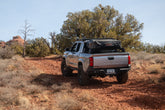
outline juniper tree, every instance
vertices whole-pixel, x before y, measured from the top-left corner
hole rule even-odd
[[[104,6],[100,5],[96,7],[95,7],[93,11],[88,10],[84,10],[79,12],[72,13],[68,13],[67,18],[67,19],[64,23],[61,30],[61,36],[65,37],[65,39],[69,39],[72,41],[76,40],[76,38],[114,38],[122,41],[122,43],[123,47],[128,48],[136,48],[140,45],[141,31],[143,27],[143,23],[139,23],[139,21],[133,15],[129,14],[128,13],[125,17],[123,14],[119,13],[119,11],[108,5],[109,6]]]

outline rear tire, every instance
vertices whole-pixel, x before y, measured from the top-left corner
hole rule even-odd
[[[72,72],[73,70],[69,68],[66,64],[66,60],[65,62],[64,58],[61,64],[61,71],[63,76],[72,76],[73,75]]]
[[[79,65],[78,70],[78,81],[81,86],[83,86],[87,85],[89,81],[89,77],[87,73],[85,71],[84,73],[83,66],[81,65]]]
[[[117,75],[116,77],[118,82],[121,84],[126,83],[128,79],[128,71],[120,71]]]

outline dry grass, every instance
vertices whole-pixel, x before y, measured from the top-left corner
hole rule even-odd
[[[146,80],[144,81],[148,83],[152,84],[150,83],[155,84],[160,84],[164,82],[165,82],[165,73],[164,72],[160,73],[160,75],[156,77],[152,76],[150,76],[147,78],[142,80]]]
[[[134,53],[130,53],[131,57],[132,62],[133,61],[142,60],[149,60],[154,56],[149,56],[150,54],[143,52],[136,52]]]
[[[26,86],[25,90],[27,94],[38,94],[42,93],[45,89],[43,86],[39,85],[30,84]]]
[[[14,106],[7,108],[10,110],[49,110],[48,108],[41,106],[37,105],[34,103],[31,104],[30,102],[30,106],[27,101],[25,105],[25,103],[22,105],[18,106]],[[55,110],[56,109],[52,109],[50,110]],[[22,99],[25,100],[27,99]]]
[[[18,89],[26,87],[29,83],[27,82],[29,81],[33,78],[33,74],[32,76],[31,74],[26,72],[23,72],[19,73],[21,72],[17,72],[11,71],[13,72],[5,72],[1,73],[0,77],[1,83],[0,81],[0,86],[12,87]]]
[[[6,104],[4,105],[19,105],[19,94],[17,90],[13,88],[5,87],[0,87],[0,104],[2,105]]]
[[[165,66],[162,66],[161,69],[165,69]]]
[[[4,60],[0,59],[0,72],[1,70],[0,77],[0,86],[3,86],[16,88],[19,89],[17,88],[22,88],[26,86],[28,81],[30,82],[31,79],[38,75],[39,71],[35,70],[34,72],[33,68],[31,69],[30,65],[27,65],[25,61],[21,57],[17,56],[10,59]],[[28,70],[25,69],[28,68]],[[30,70],[32,71],[27,71]]]
[[[63,83],[59,84],[54,84],[50,87],[52,88],[54,93],[56,92],[60,92],[64,90],[68,92],[72,92],[72,88],[70,83]]]
[[[78,99],[82,102],[91,102],[92,100],[92,102],[96,100],[89,91],[83,91],[83,93],[82,91],[78,97]]]
[[[148,77],[145,79],[142,80],[146,82],[149,84],[159,84],[159,78],[150,76],[151,77]]]
[[[21,97],[19,97],[19,103],[20,107],[25,108],[23,109],[28,109],[31,105],[31,103],[29,99],[27,97],[23,96]]]
[[[34,68],[30,67],[30,65],[26,64],[26,63],[23,58],[22,58],[19,56],[15,56],[11,58],[13,59],[0,59],[0,96],[0,106],[5,109],[6,107],[10,107],[17,106],[21,108],[28,109],[29,106],[30,108],[31,103],[29,99],[28,100],[28,95],[23,95],[24,92],[26,92],[26,90],[31,93],[33,92],[37,93],[42,91],[40,87],[39,86],[35,86],[31,84],[31,80],[37,75],[39,74],[39,71],[35,69],[35,71],[34,72]],[[30,70],[32,71],[27,71]]]
[[[8,105],[12,105],[10,104],[14,105],[12,104],[17,105],[18,105],[18,95],[16,90],[11,88],[2,88],[1,86],[0,91],[0,99],[1,105],[5,104]]]
[[[76,94],[72,91],[71,83],[57,83],[59,84],[54,84],[50,87],[53,89],[53,94],[54,92],[56,99],[55,97],[56,105],[57,108],[55,109],[59,108],[61,110],[81,110],[82,108],[82,104],[76,99],[72,96],[72,95]]]
[[[163,64],[165,61],[165,55],[163,54],[152,54],[144,52],[136,52],[134,53],[130,53],[131,57],[131,60],[134,61],[141,60],[145,61],[149,61],[154,60],[155,63],[159,63]]]
[[[49,110],[45,107],[42,107],[35,104],[33,104],[27,109],[30,110]],[[24,110],[24,109],[25,108],[21,109]]]
[[[131,71],[129,72],[134,72],[138,74],[136,75],[142,76],[146,76],[144,77],[140,77],[140,79],[149,83],[159,84],[159,83],[163,82],[165,69],[165,54],[153,54],[142,52],[138,52],[136,53],[131,53],[132,64]],[[132,77],[133,78],[137,77],[136,76]],[[146,73],[148,74],[145,74]]]
[[[146,67],[146,69],[148,72],[148,74],[160,74],[161,72],[161,65],[155,65],[157,64],[153,65],[152,65],[148,67]]]
[[[7,108],[12,109],[25,110],[37,110],[56,109],[54,104],[55,100],[47,96],[58,93],[63,93],[57,97],[62,97],[63,100],[60,100],[58,107],[61,108],[66,108],[69,110],[73,109],[74,110],[79,110],[80,107],[81,109],[81,105],[77,104],[77,100],[76,100],[72,97],[68,97],[68,93],[72,94],[72,88],[70,83],[61,83],[55,84],[50,87],[44,86],[39,84],[35,84],[32,82],[38,75],[43,73],[30,65],[28,65],[24,59],[19,56],[15,56],[11,58],[13,59],[0,59],[0,104],[0,108],[7,109]],[[53,103],[52,106],[48,104]],[[41,104],[43,105],[41,107],[40,103]],[[71,99],[67,99],[67,97],[69,98]],[[61,103],[65,103],[64,105]],[[59,101],[59,100],[60,99],[56,100]]]
[[[56,96],[57,106],[58,108],[64,110],[81,110],[82,109],[82,105],[79,101],[78,103],[78,100],[77,100],[69,95],[70,94],[64,93],[60,93]]]
[[[8,59],[12,58],[15,54],[13,50],[9,47],[5,47],[7,48],[0,48],[0,58],[4,59]]]

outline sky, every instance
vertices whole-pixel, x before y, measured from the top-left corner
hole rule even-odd
[[[164,35],[165,29],[165,0],[0,0],[0,40],[6,41],[11,40],[13,36],[20,35],[21,37],[21,33],[19,31],[22,27],[24,25],[24,21],[27,20],[29,24],[31,24],[32,27],[35,31],[32,36],[27,37],[30,39],[33,39],[37,37],[40,37],[49,38],[49,32],[53,32],[60,33],[60,29],[62,28],[63,22],[67,19],[66,15],[67,17],[68,12],[76,12],[88,9],[92,11],[95,7],[101,4],[104,6],[108,5],[112,6],[121,13],[123,13],[123,15],[130,14],[134,15],[136,18],[140,23],[144,23],[144,27],[142,31],[142,36],[141,41],[147,43],[151,43],[155,45],[161,45],[165,44],[165,33]]]

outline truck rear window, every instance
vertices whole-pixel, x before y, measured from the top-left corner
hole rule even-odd
[[[104,53],[119,52],[124,52],[124,50],[122,47],[121,49],[120,42],[116,41],[96,41],[94,42],[89,42],[85,43],[84,48],[84,53],[94,53],[92,54],[97,53]]]

